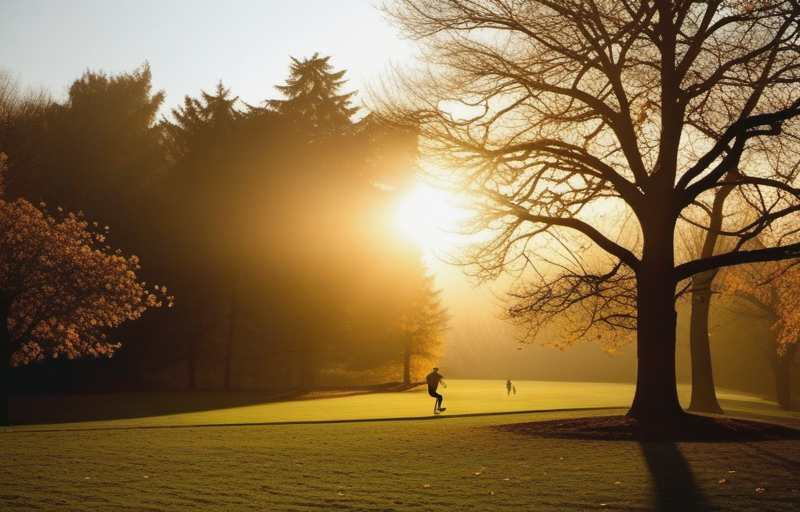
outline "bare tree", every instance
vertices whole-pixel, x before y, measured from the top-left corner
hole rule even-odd
[[[532,326],[570,311],[584,311],[575,318],[604,322],[613,329],[637,327],[638,374],[636,392],[628,415],[637,418],[674,418],[683,414],[677,397],[675,371],[675,297],[679,284],[695,275],[724,266],[792,257],[800,253],[800,244],[777,241],[776,246],[746,251],[744,242],[772,227],[790,225],[800,207],[797,190],[800,61],[797,0],[636,1],[632,0],[396,0],[385,9],[408,34],[422,42],[428,68],[397,77],[401,90],[383,100],[383,112],[397,122],[418,125],[426,157],[453,173],[448,178],[473,196],[480,214],[473,228],[491,230],[492,238],[470,254],[470,262],[487,280],[512,271],[528,284],[515,298]],[[739,239],[728,252],[684,260],[675,253],[675,232],[690,224],[696,210],[710,211],[717,189],[731,186],[755,213],[752,221],[723,233]]]
[[[709,331],[709,318],[712,295],[712,285],[720,269],[716,268],[692,275],[691,284],[690,336],[689,338],[691,359],[692,391],[689,409],[695,411],[722,414],[722,409],[717,401],[712,370]],[[713,256],[719,240],[724,218],[723,206],[733,188],[730,184],[717,189],[708,216],[708,229],[704,230],[704,235],[700,252],[697,256],[704,259]],[[736,177],[733,172],[730,177]]]

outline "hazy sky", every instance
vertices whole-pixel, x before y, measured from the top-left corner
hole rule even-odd
[[[181,104],[185,95],[198,96],[201,90],[212,91],[220,80],[244,101],[254,105],[266,99],[281,97],[273,86],[285,83],[291,57],[310,57],[316,52],[329,57],[335,70],[347,70],[348,90],[363,90],[366,83],[377,81],[390,63],[403,61],[412,51],[410,42],[399,39],[397,30],[389,25],[377,8],[379,0],[0,0],[0,66],[19,78],[24,87],[46,88],[59,100],[65,99],[68,86],[87,70],[114,73],[130,72],[148,61],[152,70],[154,90],[165,90],[167,108]],[[457,268],[434,262],[438,286],[444,288],[443,299],[453,316],[448,337],[452,349],[448,355],[452,368],[464,367],[461,377],[470,373],[466,368],[476,366],[506,378],[547,378],[546,368],[568,367],[586,374],[600,355],[596,346],[564,353],[533,347],[517,353],[511,335],[502,331],[488,289],[471,289]],[[618,377],[598,377],[598,380],[612,380],[631,373],[607,364],[601,366]],[[618,360],[618,364],[630,366],[630,361]]]
[[[287,79],[290,56],[301,58],[315,54],[330,55],[333,68],[347,70],[349,90],[363,90],[365,82],[374,81],[392,60],[402,60],[410,45],[385,21],[377,8],[381,0],[1,0],[0,5],[0,66],[19,77],[24,86],[45,87],[62,100],[69,85],[87,70],[115,73],[131,71],[146,61],[150,62],[155,90],[166,91],[168,107],[180,104],[185,95],[197,96],[201,90],[211,91],[220,79],[242,100],[253,103],[280,96],[274,87]]]

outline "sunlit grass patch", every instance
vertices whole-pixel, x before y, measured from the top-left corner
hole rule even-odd
[[[262,391],[236,391],[227,393],[214,391],[120,394],[15,398],[11,424],[23,429],[142,427],[336,421],[423,418],[432,416],[433,400],[423,386],[407,392],[373,393],[333,398],[275,401],[276,395]],[[444,416],[509,413],[566,409],[611,408],[628,408],[635,388],[630,384],[569,382],[514,381],[518,394],[507,395],[504,380],[448,380],[448,388],[441,390],[447,410]],[[800,418],[800,414],[783,412],[773,403],[751,395],[720,391],[721,406],[731,414]],[[689,386],[679,386],[679,392],[684,403],[688,403]]]

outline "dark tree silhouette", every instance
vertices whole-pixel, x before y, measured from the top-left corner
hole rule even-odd
[[[236,194],[241,176],[230,174],[232,168],[239,168],[232,163],[240,147],[239,138],[244,132],[244,115],[235,108],[238,100],[220,80],[212,94],[202,90],[199,98],[185,97],[182,106],[172,109],[172,121],[162,121],[165,149],[168,156],[169,170],[164,186],[168,211],[162,229],[165,233],[164,238],[173,241],[175,252],[168,258],[177,282],[176,292],[185,299],[179,302],[179,314],[186,320],[187,326],[181,337],[184,341],[187,366],[187,386],[192,390],[196,385],[196,370],[205,318],[212,315],[211,299],[217,288],[236,287],[234,278],[236,263],[228,258],[235,247],[233,238],[240,233],[232,228],[239,219],[233,212],[238,212]],[[229,346],[226,352],[226,389],[230,381],[230,360],[232,353]],[[228,346],[232,343],[233,329],[229,328]],[[230,322],[236,315],[232,309],[228,315]]]
[[[114,225],[115,231],[125,235],[136,229],[139,219],[129,217],[145,199],[143,193],[163,168],[158,132],[155,126],[157,112],[164,99],[164,92],[152,92],[150,65],[146,63],[134,72],[115,75],[88,71],[71,85],[67,102],[52,111],[51,124],[56,163],[50,168],[52,175],[46,177],[48,189],[42,199],[55,206],[62,206],[73,211],[83,211],[90,219]]]
[[[800,8],[794,1],[733,2],[720,0],[705,2],[659,0],[654,2],[458,0],[398,0],[386,8],[408,34],[426,43],[431,69],[398,79],[404,87],[383,105],[387,118],[419,127],[425,151],[448,169],[461,188],[474,195],[481,215],[474,228],[491,230],[495,235],[469,258],[485,279],[509,272],[527,279],[529,293],[518,293],[521,309],[533,324],[577,310],[590,321],[603,318],[611,327],[630,327],[635,318],[639,374],[629,415],[636,418],[675,418],[683,414],[677,397],[675,371],[675,299],[677,283],[718,267],[797,256],[800,245],[778,238],[775,247],[745,251],[744,242],[768,228],[790,225],[800,207],[795,181],[797,171],[800,65],[797,18]],[[741,239],[726,253],[682,261],[675,256],[675,231],[688,224],[694,209],[709,209],[718,188],[732,185],[754,210],[752,221],[728,233]],[[619,295],[620,285],[635,292]],[[726,176],[739,169],[733,181]]]
[[[42,197],[42,189],[46,186],[43,177],[53,162],[52,142],[47,127],[48,114],[52,111],[55,105],[49,95],[43,92],[23,91],[19,84],[19,80],[15,78],[6,70],[0,68],[0,148],[8,157],[5,179],[6,196],[13,199],[24,197],[35,199]]]
[[[344,70],[334,71],[329,62],[330,57],[321,57],[316,53],[310,58],[301,60],[291,57],[290,74],[285,84],[275,87],[287,98],[280,100],[267,100],[267,106],[293,122],[296,128],[304,133],[310,142],[338,135],[352,128],[352,116],[359,110],[351,105],[352,97],[356,92],[340,93],[346,82]]]
[[[8,406],[9,376],[10,366],[29,363],[47,357],[111,356],[120,344],[106,338],[106,331],[126,321],[138,318],[146,308],[159,305],[167,290],[154,286],[156,295],[148,291],[137,279],[138,259],[114,253],[105,243],[105,235],[94,231],[78,216],[69,213],[56,220],[22,198],[10,203],[0,198],[0,341],[3,356],[0,362],[0,425],[9,425]],[[0,154],[0,178],[4,169],[5,156]]]
[[[183,172],[190,173],[198,165],[192,159],[203,160],[221,152],[240,127],[239,121],[244,117],[235,107],[239,97],[232,97],[230,90],[220,81],[216,86],[214,94],[202,91],[199,99],[186,95],[182,106],[171,109],[173,121],[164,121],[163,125],[166,135],[166,145],[172,165],[181,168]]]

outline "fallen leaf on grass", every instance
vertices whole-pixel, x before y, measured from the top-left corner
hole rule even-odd
[[[718,481],[718,484],[725,484],[727,483],[727,479],[723,478]]]
[[[614,485],[621,485],[621,481],[616,481],[615,480]]]
[[[728,473],[731,474],[736,473],[736,471],[734,470],[729,470]]]

